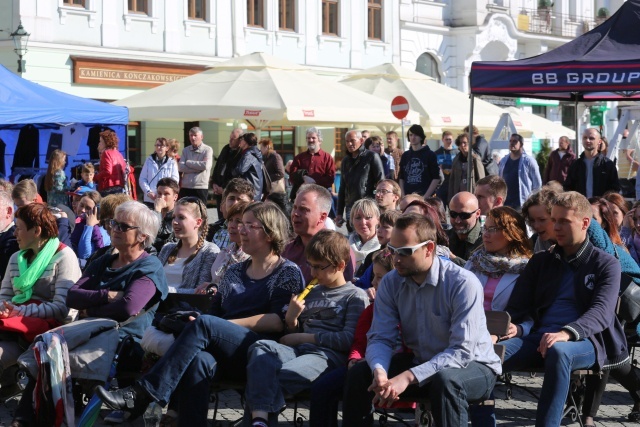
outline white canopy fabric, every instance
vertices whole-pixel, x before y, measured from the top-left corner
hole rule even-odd
[[[510,113],[512,120],[522,122],[523,126],[531,130],[534,136],[539,139],[548,139],[556,141],[562,136],[566,136],[570,139],[575,139],[575,131],[556,123],[534,114],[526,112],[515,107],[507,107],[504,111]]]
[[[160,86],[118,101],[113,104],[129,107],[130,120],[171,120],[180,121],[203,120],[245,120],[257,128],[273,125],[358,125],[377,126],[385,129],[399,127],[402,123],[392,115],[390,103],[317,75],[306,68],[262,53],[255,53],[226,61],[198,74]],[[413,114],[413,119],[418,120],[417,114]]]
[[[430,77],[412,70],[406,69],[394,64],[387,63],[354,73],[339,81],[345,85],[376,96],[389,102],[396,96],[404,96],[409,102],[410,108],[420,114],[421,122],[426,134],[438,139],[443,131],[448,130],[456,134],[460,133],[469,123],[470,104],[469,95],[439,83]],[[492,134],[500,117],[505,111],[501,108],[482,100],[476,98],[474,110],[474,125],[479,129],[481,133]],[[524,127],[521,131],[524,135],[529,133],[530,129]]]

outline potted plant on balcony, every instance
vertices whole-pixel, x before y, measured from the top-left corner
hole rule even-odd
[[[601,23],[608,19],[610,15],[609,10],[605,7],[601,7],[597,12],[596,19],[598,23]]]
[[[546,10],[550,9],[553,5],[553,1],[551,0],[538,0],[538,9],[541,10]]]
[[[554,4],[552,0],[538,0],[538,11],[539,15],[544,23],[546,24],[547,28],[550,27],[551,21],[551,9]]]

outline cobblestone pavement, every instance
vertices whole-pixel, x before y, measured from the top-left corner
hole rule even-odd
[[[504,427],[515,426],[534,426],[536,402],[533,397],[516,387],[511,400],[505,400],[505,388],[502,384],[496,387],[496,412],[499,425]],[[608,386],[596,420],[596,426],[640,426],[640,424],[627,421],[627,415],[631,410],[632,401],[627,392],[616,383],[611,382]],[[226,427],[242,416],[242,407],[240,395],[233,391],[225,391],[220,394],[218,414],[216,424],[212,423],[214,403],[209,406],[209,426],[215,426]],[[13,414],[18,402],[17,398],[13,398],[0,404],[0,427],[9,427]],[[527,384],[534,393],[539,394],[542,381],[541,377],[531,378],[527,375],[514,375],[514,382],[518,384]],[[292,407],[288,407],[281,415],[279,419],[282,426],[293,426],[294,414]],[[303,420],[304,426],[308,426],[308,402],[300,402],[299,407],[299,416]],[[141,416],[139,419],[121,424],[124,427],[145,427]],[[103,406],[97,427],[111,426],[102,420],[110,411]],[[399,414],[406,419],[409,425],[413,425],[414,414]],[[562,426],[578,426],[578,422],[573,422],[568,418],[564,418]],[[214,209],[208,209],[210,223],[216,220],[217,216]],[[389,420],[387,426],[402,426],[400,422]],[[344,426],[339,422],[340,427],[350,427]],[[377,421],[375,425],[381,425]]]
[[[505,401],[505,388],[502,384],[496,388],[496,411],[499,425],[504,427],[511,426],[534,426],[536,403],[532,396],[514,387],[513,399]],[[619,385],[611,383],[607,388],[596,422],[596,426],[638,426],[637,423],[628,422],[626,418],[630,410],[632,401],[627,392]],[[231,425],[231,421],[239,419],[242,415],[242,409],[240,397],[235,391],[225,391],[220,394],[219,408],[216,425],[212,421],[214,404],[209,405],[209,425],[224,427]],[[0,405],[0,427],[9,426],[18,400],[14,398]],[[514,375],[514,382],[521,384],[528,384],[532,392],[539,393],[542,380],[538,377],[532,379],[527,375]],[[293,425],[293,407],[289,407],[280,415],[280,425]],[[299,416],[304,420],[304,425],[308,427],[308,402],[301,402],[299,406]],[[144,427],[144,421],[140,418],[134,421],[120,424],[124,427]],[[95,426],[106,426],[111,425],[101,420],[109,413],[108,409],[102,408],[100,420]],[[568,418],[564,418],[562,426],[578,426],[578,422],[573,422]],[[412,425],[413,414],[400,414]],[[401,426],[400,422],[389,420],[388,426]]]

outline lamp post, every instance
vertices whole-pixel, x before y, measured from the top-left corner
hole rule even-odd
[[[19,25],[14,32],[9,35],[13,40],[15,48],[14,50],[19,57],[18,64],[18,73],[22,74],[22,73],[26,71],[26,61],[23,60],[23,56],[27,54],[27,49],[28,41],[30,34],[26,32],[22,25],[21,21]]]

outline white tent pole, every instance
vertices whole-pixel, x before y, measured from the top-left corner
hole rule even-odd
[[[472,93],[470,96],[470,110],[468,140],[467,170],[467,191],[471,192],[473,173],[473,151],[472,147],[475,142],[474,138],[473,129],[473,123],[474,101],[474,96]]]

